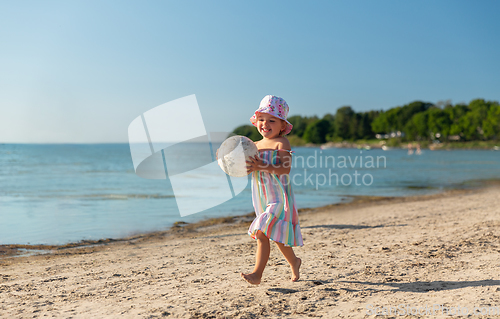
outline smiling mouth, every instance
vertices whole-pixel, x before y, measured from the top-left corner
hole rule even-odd
[[[261,129],[261,131],[267,133],[265,132],[269,132],[272,130],[270,129],[263,129],[265,128]]]

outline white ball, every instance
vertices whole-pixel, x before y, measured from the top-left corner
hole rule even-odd
[[[256,146],[252,140],[244,136],[232,136],[223,142],[218,151],[218,163],[222,170],[227,174],[234,177],[242,177],[248,175],[246,166],[246,162],[250,157],[254,157],[259,154]]]

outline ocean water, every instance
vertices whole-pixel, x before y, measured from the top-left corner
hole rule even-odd
[[[142,179],[135,174],[128,144],[59,145],[0,144],[0,244],[62,244],[87,239],[118,238],[140,233],[167,229],[176,221],[194,222],[205,218],[245,214],[253,211],[249,184],[245,190],[232,199],[216,207],[190,216],[180,217],[172,187],[168,180]],[[471,185],[474,181],[500,178],[500,152],[471,150],[435,151],[424,150],[421,155],[410,155],[404,150],[378,150],[362,151],[355,149],[342,149],[296,148],[291,175],[297,206],[301,208],[316,207],[348,200],[357,195],[388,196],[403,196],[436,193],[446,189]],[[193,183],[198,182],[194,176]]]

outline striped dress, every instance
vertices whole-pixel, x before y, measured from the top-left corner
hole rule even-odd
[[[256,234],[259,229],[270,239],[276,242],[282,243],[288,246],[302,246],[303,242],[299,222],[297,210],[292,189],[291,180],[288,174],[277,175],[261,171],[254,171],[251,176],[252,194],[253,205],[257,216],[252,223],[247,233],[254,239],[256,239]],[[260,157],[264,163],[271,164],[279,164],[278,150],[266,150],[260,152]]]

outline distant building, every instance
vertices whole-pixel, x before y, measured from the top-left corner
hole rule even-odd
[[[377,134],[374,136],[378,139],[386,139],[399,137],[403,137],[405,136],[404,132],[398,131],[397,132],[393,132],[386,134]]]

